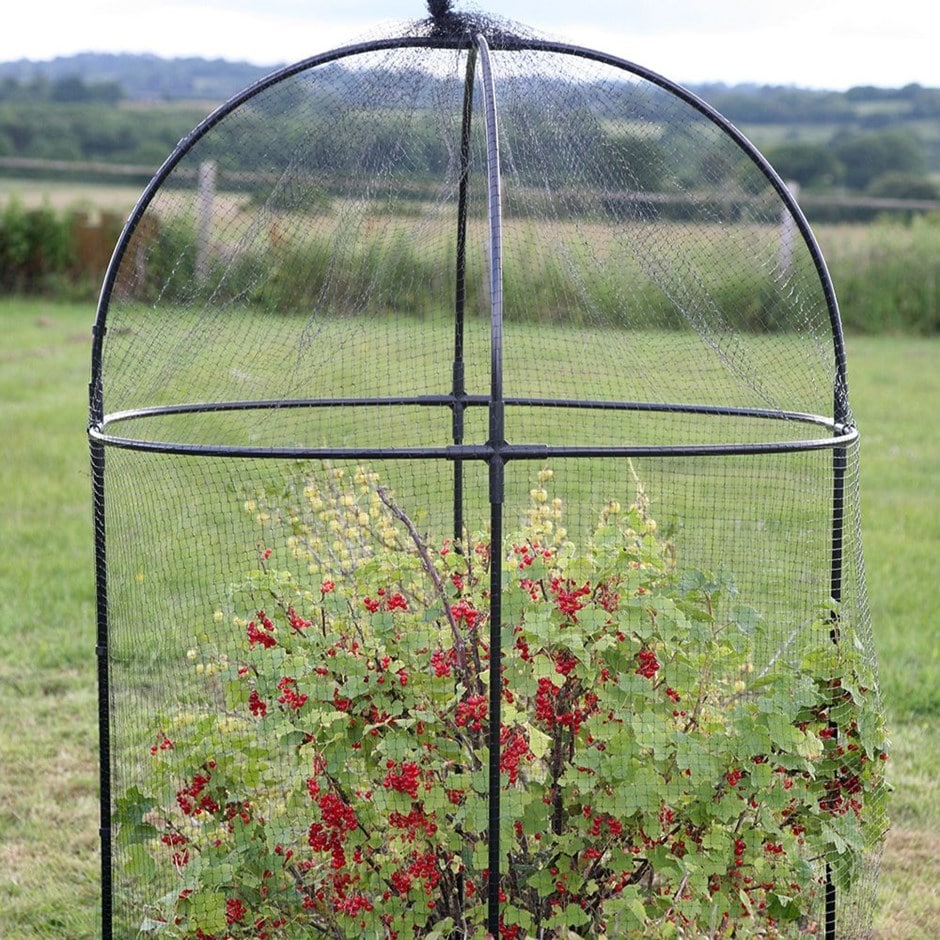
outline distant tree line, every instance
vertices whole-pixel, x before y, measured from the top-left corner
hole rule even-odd
[[[40,77],[25,83],[9,78],[0,80],[0,156],[71,161],[100,161],[158,166],[183,134],[204,116],[205,108],[178,105],[167,109],[155,107],[143,112],[122,107],[125,97],[120,85],[113,82],[89,83],[77,75],[52,80]]]
[[[843,92],[776,86],[743,85],[730,87],[720,84],[699,85],[695,90],[711,104],[737,122],[751,124],[848,124],[864,129],[875,129],[900,119],[915,120],[940,118],[940,89],[926,87],[913,83],[900,88],[880,88],[872,86],[856,86]]]
[[[768,148],[765,154],[781,175],[809,189],[824,190],[840,187],[872,196],[914,199],[940,199],[940,188],[929,178],[926,151],[921,141],[908,130],[899,129],[837,134],[828,145],[798,142],[789,142]]]
[[[122,87],[117,81],[89,82],[76,73],[53,79],[45,76],[38,76],[30,81],[21,82],[14,78],[7,77],[0,80],[0,102],[28,104],[34,105],[52,103],[64,104],[91,103],[117,104],[125,96]]]
[[[228,82],[258,78],[258,67],[201,60],[162,60],[152,56],[85,56],[48,63],[0,63],[0,157],[111,163],[156,168],[176,145],[207,113],[207,105],[191,100],[208,89],[218,92]],[[940,115],[940,90],[910,84],[900,89],[855,88],[843,93],[787,88],[710,85],[696,90],[760,143],[760,128],[769,125],[788,129],[763,151],[783,177],[813,191],[860,193],[898,198],[937,199],[940,194],[930,174],[940,174],[940,134],[927,133]],[[291,155],[303,152],[308,163],[335,175],[350,167],[367,168],[403,144],[402,133],[406,126],[410,165],[417,180],[439,178],[452,156],[434,113],[450,92],[444,79],[423,78],[413,84],[416,96],[397,102],[386,98],[386,89],[413,87],[377,68],[364,80],[336,62],[317,71],[317,83],[279,86],[279,95],[265,95],[263,107],[241,109],[237,145],[204,153],[224,170],[276,172]],[[509,79],[500,86],[508,99],[521,104],[504,124],[524,122],[529,143],[546,154],[541,165],[563,180],[567,169],[562,138],[598,155],[600,163],[623,162],[631,167],[633,189],[655,192],[674,153],[676,129],[667,118],[675,103],[667,92],[649,85],[640,95],[634,82],[624,82],[562,116],[539,113],[537,96],[522,86],[524,78]],[[682,184],[694,188],[696,177],[731,180],[747,191],[749,167],[720,165],[725,157],[705,150],[682,168]],[[189,100],[139,102],[144,75],[156,96],[172,99],[188,90]],[[623,116],[648,125],[645,131],[614,130]],[[322,110],[331,114],[327,127],[313,131],[309,115]],[[270,147],[270,117],[277,116],[277,147]],[[123,82],[136,83],[130,94]]]
[[[9,79],[25,87],[40,81],[56,82],[80,77],[87,85],[98,86],[117,85],[126,99],[143,101],[171,101],[196,100],[221,102],[264,75],[271,69],[242,62],[232,62],[194,57],[166,59],[153,55],[97,53],[83,53],[42,62],[23,60],[0,63],[0,82]]]

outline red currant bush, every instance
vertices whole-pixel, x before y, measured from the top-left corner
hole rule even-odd
[[[770,627],[737,597],[727,580],[684,569],[639,500],[628,508],[608,503],[591,538],[575,546],[560,527],[561,501],[548,499],[549,470],[538,475],[529,522],[497,547],[483,534],[433,546],[370,471],[326,470],[245,504],[262,526],[257,569],[232,590],[214,626],[190,654],[206,705],[160,715],[142,753],[143,781],[118,800],[119,846],[171,892],[140,904],[141,931],[168,938],[481,938],[486,935],[489,687],[500,682],[501,938],[772,936],[816,933],[827,863],[842,887],[851,884],[883,830],[885,740],[875,683],[852,631],[829,602],[815,623],[777,642],[776,652],[755,664],[753,651],[773,649]],[[503,556],[503,647],[498,656],[489,648],[490,564],[495,551]]]

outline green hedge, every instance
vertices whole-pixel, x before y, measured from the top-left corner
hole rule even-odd
[[[56,289],[69,268],[72,256],[72,249],[69,220],[48,208],[26,210],[11,202],[0,214],[0,290],[7,293],[41,293]]]
[[[115,215],[106,213],[93,216],[78,210],[58,212],[47,206],[39,208],[25,208],[15,201],[0,210],[0,294],[42,295],[75,300],[92,298],[96,295],[124,221]]]

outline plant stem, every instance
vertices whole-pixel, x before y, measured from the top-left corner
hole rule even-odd
[[[421,538],[414,524],[404,511],[394,502],[382,486],[378,486],[377,492],[382,502],[397,519],[404,525],[416,547],[424,567],[434,586],[442,605],[452,633],[459,666],[463,675],[467,676],[466,646],[455,619],[441,577],[434,565],[427,547]]]

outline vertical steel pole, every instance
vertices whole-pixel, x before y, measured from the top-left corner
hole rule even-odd
[[[105,456],[103,443],[92,441],[90,445],[95,543],[95,563],[97,626],[96,647],[98,688],[100,820],[99,824],[101,883],[101,927],[103,940],[112,940],[112,828],[111,805],[110,698],[108,650],[108,604],[106,566],[104,476],[105,468]]]
[[[847,465],[847,451],[844,446],[834,449],[833,458],[833,504],[831,548],[830,594],[837,605],[842,601],[842,587],[844,540],[845,481]],[[836,940],[837,932],[837,894],[831,862],[827,861],[826,866],[825,901],[825,940]],[[833,643],[839,643],[839,631],[838,614],[834,612],[830,634]],[[829,728],[838,735],[838,727],[830,716]]]
[[[487,176],[490,252],[491,354],[491,389],[489,407],[489,442],[492,452],[489,462],[489,496],[491,515],[490,585],[491,595],[490,611],[488,765],[488,930],[495,938],[499,933],[500,909],[499,893],[502,856],[500,835],[501,689],[501,655],[502,523],[505,459],[505,412],[502,369],[503,349],[502,212],[501,178],[495,90],[488,45],[483,35],[477,35],[474,40],[479,53],[483,87],[483,104],[487,157]]]
[[[466,387],[464,357],[464,333],[466,286],[466,257],[471,124],[477,54],[475,48],[470,48],[468,57],[464,90],[460,154],[460,176],[459,180],[456,258],[455,315],[455,330],[452,393],[453,426],[452,430],[454,445],[463,444]],[[464,522],[463,501],[463,461],[457,458],[454,462],[454,488],[453,529],[454,539],[460,541],[463,537]]]
[[[103,443],[90,438],[90,457],[92,480],[93,520],[95,548],[96,620],[96,655],[98,698],[99,751],[99,828],[101,895],[101,935],[104,940],[111,940],[113,933],[113,876],[110,713],[108,594],[106,554],[105,469],[105,448]],[[102,426],[104,411],[102,375],[102,347],[106,330],[103,312],[110,294],[111,276],[116,262],[112,259],[93,330],[91,377],[89,384],[89,429]]]
[[[837,605],[841,603],[843,594],[845,487],[847,467],[847,447],[834,448],[833,456],[832,524],[830,556],[830,595]],[[835,420],[841,428],[851,421],[848,393],[846,353],[842,328],[833,286],[826,270],[823,279],[833,332],[834,354],[833,412]],[[826,862],[825,901],[825,940],[837,940],[837,892],[831,862]],[[830,638],[835,644],[839,641],[838,613],[834,612]],[[830,717],[830,728],[839,733],[835,723]]]

